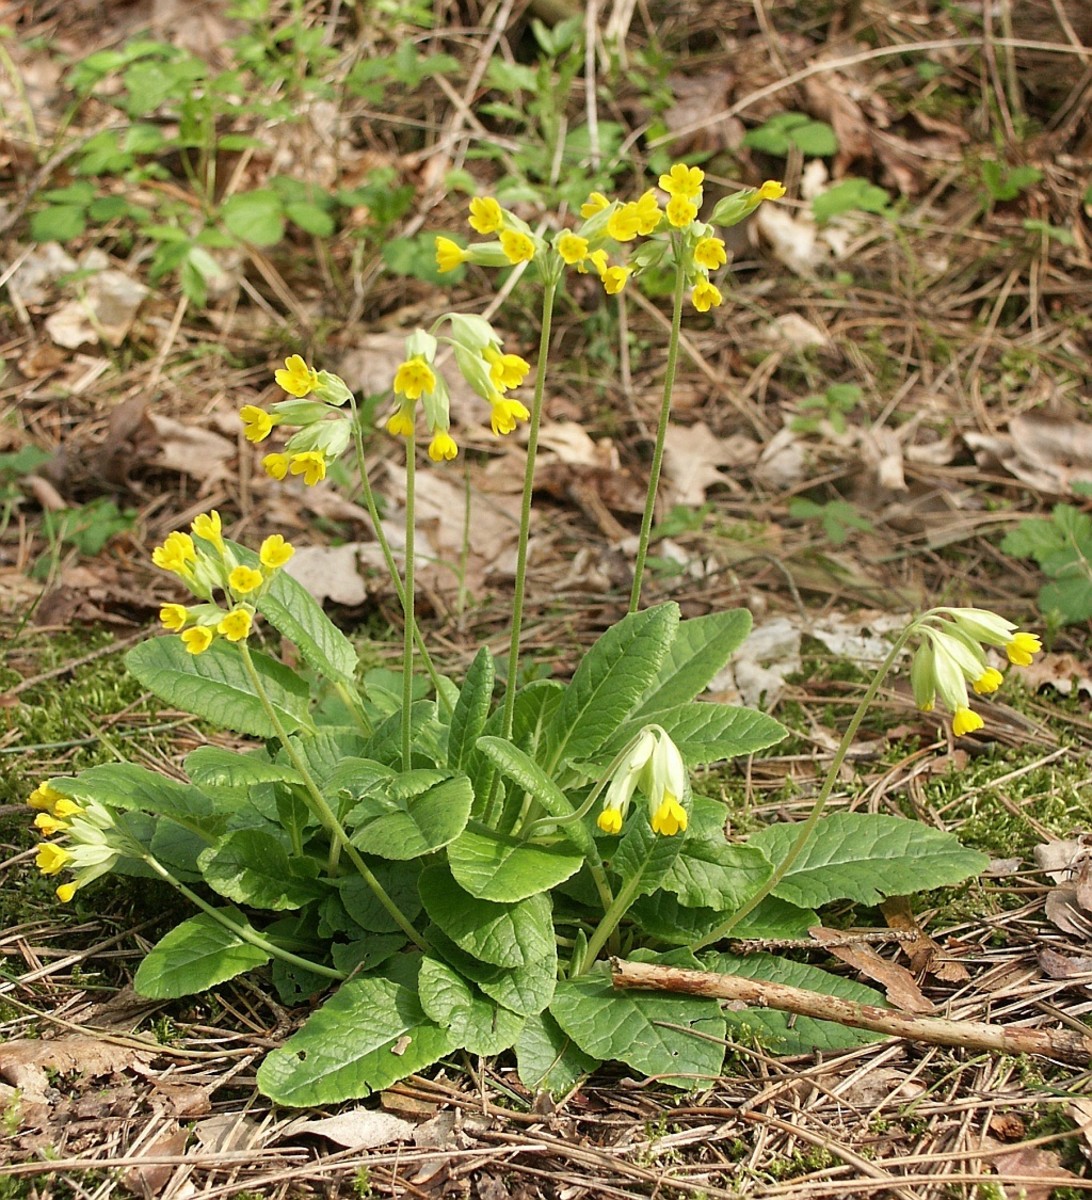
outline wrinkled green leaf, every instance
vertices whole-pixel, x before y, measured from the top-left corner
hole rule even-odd
[[[288,853],[281,841],[270,833],[254,829],[242,829],[232,833],[202,853],[199,863],[206,882],[218,893],[240,904],[277,911],[299,908],[319,895],[315,884],[297,875],[295,868],[301,865],[300,860],[290,861]]]
[[[724,667],[731,655],[745,640],[752,626],[752,615],[744,608],[711,613],[697,618],[681,621],[658,672],[631,717],[632,723],[642,725],[653,722],[663,724],[658,714],[666,710],[673,710],[694,700]]]
[[[402,861],[416,858],[445,846],[456,838],[466,826],[474,796],[469,779],[463,775],[452,777],[441,771],[418,770],[378,780],[370,785],[358,804],[349,813],[346,823],[353,831],[351,839],[354,845],[372,855]]]
[[[540,846],[529,845],[491,833],[483,827],[479,830],[466,830],[448,846],[447,855],[449,867],[456,881],[473,896],[502,903],[519,901],[541,892],[547,892],[579,871],[585,860],[568,845]]]
[[[171,999],[201,992],[267,962],[271,954],[248,942],[204,912],[185,921],[167,933],[145,957],[134,976],[134,988],[139,995],[154,999]],[[217,909],[239,927],[251,929],[246,919],[235,907]]]
[[[460,1046],[474,1054],[486,1056],[498,1054],[512,1046],[526,1019],[486,998],[445,962],[426,956],[422,962],[419,977],[419,994],[423,1010],[436,1023],[449,1030]]]
[[[680,852],[658,886],[675,894],[684,906],[716,909],[725,915],[739,908],[769,877],[773,869],[767,857],[757,847],[688,837]]]
[[[562,1029],[548,1011],[527,1018],[515,1043],[518,1075],[523,1084],[531,1093],[546,1092],[555,1097],[563,1096],[583,1077],[589,1074],[599,1065],[599,1061],[584,1053]]]
[[[485,726],[494,689],[495,667],[492,653],[483,645],[470,667],[451,716],[448,744],[448,765],[452,770],[466,771],[475,745]]]

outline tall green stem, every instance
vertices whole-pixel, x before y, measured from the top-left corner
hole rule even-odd
[[[290,761],[301,777],[315,813],[323,826],[337,842],[382,906],[411,941],[424,951],[429,947],[388,894],[363,859],[317,786],[306,763],[291,740],[275,708],[270,701],[255,667],[246,642],[242,641],[239,646],[243,662],[255,692]]]
[[[636,612],[639,607],[644,570],[652,527],[673,391],[677,368],[686,275],[679,260],[679,238],[673,234],[676,262],[676,280],[673,298],[673,314],[657,435],[651,464],[645,505],[634,567],[634,576],[629,605],[630,613]]]
[[[784,878],[807,845],[826,806],[848,752],[853,743],[865,713],[875,698],[885,678],[908,640],[919,628],[920,620],[915,620],[906,627],[896,640],[871,682],[849,722],[834,755],[814,804],[791,847],[766,881],[751,898],[714,930],[694,945],[692,949],[697,950],[724,937],[764,901]]]
[[[376,540],[379,545],[387,570],[395,588],[400,605],[405,609],[405,591],[389,541],[385,533],[367,471],[362,432],[355,399],[351,398],[350,403],[353,414],[352,424],[355,450],[362,494]],[[414,621],[413,632],[418,654],[432,682],[434,691],[441,705],[447,706],[446,694],[441,686],[439,674],[428,651],[420,630]]]
[[[619,923],[637,896],[642,880],[642,871],[638,870],[624,883],[590,938],[579,969],[576,974],[582,974],[588,971],[596,960],[600,952],[615,932]]]
[[[547,278],[544,287],[542,320],[533,400],[530,419],[513,599],[513,615],[503,714],[503,736],[507,738],[512,734],[517,684],[522,618],[524,606],[527,558],[535,467],[552,325],[552,316],[559,278]]]
[[[401,733],[403,770],[408,772],[411,768],[414,627],[415,628],[414,548],[416,437],[411,433],[406,442],[405,555],[403,605],[404,620],[403,673],[403,689]]]

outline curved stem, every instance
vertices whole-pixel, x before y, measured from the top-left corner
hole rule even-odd
[[[346,973],[325,965],[312,962],[276,945],[248,926],[239,926],[222,912],[216,909],[174,876],[156,859],[145,851],[140,857],[156,873],[174,887],[192,903],[222,926],[244,941],[280,959],[286,963],[306,970],[320,976],[340,981],[348,977]]]
[[[337,842],[383,907],[409,939],[422,950],[428,950],[427,944],[391,898],[367,865],[318,788],[306,764],[291,740],[268,696],[254,665],[246,641],[238,642],[244,664],[254,689],[291,763],[300,774],[315,813],[326,830]]]
[[[404,628],[403,662],[402,666],[403,682],[401,740],[403,771],[411,770],[412,753],[411,748],[413,684],[413,658],[415,621],[414,550],[416,439],[412,432],[406,441],[405,553],[403,602]]]
[[[634,576],[629,605],[630,613],[636,612],[639,606],[643,577],[655,507],[677,367],[686,276],[679,258],[678,235],[673,237],[676,261],[676,280],[673,298],[673,313],[661,406],[645,504],[634,567]]]
[[[643,867],[638,870],[625,882],[592,935],[586,948],[581,965],[575,974],[579,975],[588,971],[596,960],[600,952],[614,933],[619,923],[637,896],[640,886]]]
[[[544,285],[543,308],[534,393],[530,418],[515,579],[513,595],[513,614],[503,714],[503,736],[508,739],[512,733],[517,685],[521,629],[524,604],[528,545],[536,456],[541,419],[554,304],[559,280],[548,277]]]
[[[922,623],[920,618],[908,625],[898,637],[872,680],[849,722],[834,755],[811,811],[799,830],[797,837],[780,863],[776,865],[771,875],[753,896],[713,931],[692,946],[691,950],[697,950],[724,937],[765,900],[783,879],[807,845],[825,808],[848,752],[854,740],[865,713],[875,698],[885,678],[908,640]]]
[[[355,451],[362,495],[368,512],[374,534],[400,603],[404,609],[405,591],[389,541],[383,528],[374,494],[368,476],[358,410],[354,398],[349,401],[353,415],[352,425]],[[450,705],[441,686],[439,674],[424,643],[423,636],[414,622],[413,631],[418,653],[432,683],[438,701],[450,716]]]

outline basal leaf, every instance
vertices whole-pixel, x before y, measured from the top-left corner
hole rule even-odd
[[[626,822],[617,848],[610,857],[609,869],[624,880],[627,886],[634,887],[633,895],[642,896],[655,891],[670,871],[683,850],[686,840],[683,836],[660,836],[652,830],[642,805]]]
[[[139,995],[154,999],[172,999],[203,991],[267,962],[271,954],[248,942],[204,912],[185,921],[167,933],[145,957],[134,976],[134,988]],[[239,927],[250,928],[243,914],[233,907],[217,909]]]
[[[548,771],[570,759],[588,759],[596,755],[630,714],[657,676],[679,623],[679,609],[674,603],[668,603],[641,612],[629,614],[603,634],[582,659],[547,730]]]
[[[817,1050],[837,1051],[884,1040],[885,1036],[833,1022],[791,1014],[768,1008],[751,1007],[738,1011],[727,1011],[725,1015],[730,1031],[749,1032],[756,1036],[763,1047],[780,1054],[809,1054]],[[703,965],[710,971],[777,983],[872,1005],[885,1006],[885,1000],[878,992],[855,981],[831,973],[809,964],[793,962],[771,954],[757,953],[743,956],[721,953],[705,957]]]
[[[368,853],[379,857],[402,861],[419,857],[447,845],[463,831],[469,818],[473,795],[469,779],[464,774],[452,777],[442,771],[419,770],[380,779],[372,784],[346,818],[353,844]]]
[[[513,968],[496,967],[464,952],[436,926],[430,926],[425,934],[434,951],[457,970],[459,974],[475,983],[483,993],[505,1008],[523,1016],[533,1016],[543,1011],[552,1000],[557,980],[557,963],[556,944],[551,937],[550,947],[539,957],[527,958],[521,966]]]
[[[203,654],[190,655],[177,636],[155,637],[134,647],[125,656],[126,665],[139,682],[166,703],[203,718],[220,727],[262,738],[276,737],[276,730],[252,688],[237,647],[218,638]],[[286,730],[292,732],[305,720],[308,707],[308,687],[301,678],[284,665],[252,649],[251,656],[271,704]]]
[[[482,827],[481,831],[466,829],[447,849],[448,864],[455,879],[467,892],[478,898],[500,902],[515,902],[549,890],[578,872],[586,859],[566,844],[547,846],[533,846],[494,834]]]
[[[730,844],[726,842],[687,837],[680,852],[660,882],[660,888],[675,894],[684,906],[711,908],[726,915],[739,908],[770,876],[773,868],[765,855],[754,846]]]
[[[563,1096],[583,1077],[589,1074],[599,1065],[599,1061],[584,1053],[560,1027],[547,1010],[526,1019],[515,1044],[518,1074],[521,1082],[531,1093],[546,1092],[555,1097]]]
[[[809,842],[773,893],[801,908],[815,908],[842,898],[873,906],[885,898],[958,883],[983,871],[989,861],[984,854],[964,848],[953,835],[914,821],[871,813],[835,813],[820,820]],[[774,824],[749,837],[748,844],[760,848],[775,866],[782,861],[800,831],[792,824]]]
[[[460,1046],[473,1054],[488,1056],[500,1053],[513,1045],[526,1019],[488,999],[445,962],[426,956],[422,961],[419,976],[419,994],[422,1007],[429,1018],[450,1031]]]
[[[643,696],[630,720],[642,725],[652,722],[663,724],[657,713],[687,704],[695,699],[726,664],[730,656],[744,641],[751,630],[752,618],[748,610],[742,608],[713,613],[680,622],[673,640],[655,677]]]
[[[338,891],[345,916],[359,929],[374,933],[393,933],[400,928],[365,880],[358,874],[342,876],[337,882]],[[409,921],[413,922],[422,910],[418,889],[419,863],[407,864],[378,860],[369,863],[370,870],[387,895]],[[337,927],[352,933],[350,926],[338,923]]]
[[[539,894],[514,904],[502,904],[473,897],[456,883],[446,867],[437,865],[423,871],[418,886],[425,910],[434,923],[464,952],[487,963],[506,968],[524,966],[528,960],[541,957],[554,946],[551,902],[547,895]]]
[[[427,1067],[458,1047],[457,1038],[424,1015],[415,988],[387,978],[359,978],[348,981],[281,1047],[269,1052],[258,1071],[257,1081],[261,1092],[278,1103],[299,1107],[319,1106],[367,1096]]]
[[[192,783],[221,804],[240,794],[245,795],[250,786],[261,783],[284,782],[301,782],[299,774],[290,764],[270,761],[268,756],[244,753],[217,746],[207,745],[198,748],[186,756],[183,766]]]
[[[195,786],[172,779],[134,763],[110,763],[86,769],[77,776],[56,781],[57,789],[76,802],[93,800],[115,809],[145,812],[174,821],[190,829],[198,830],[210,836],[222,829],[226,821],[211,799]]]
[[[656,722],[664,727],[675,742],[688,766],[693,767],[754,753],[777,743],[785,737],[787,731],[778,721],[764,713],[749,708],[702,702],[693,702],[674,709],[662,711],[656,716]],[[632,723],[625,728],[630,734],[635,733],[639,727]]]
[[[315,883],[298,875],[295,868],[300,860],[290,861],[288,853],[281,841],[270,833],[254,829],[244,829],[233,832],[202,853],[199,863],[206,882],[216,891],[227,898],[253,907],[278,911],[299,908],[320,894]]]
[[[483,646],[468,669],[465,681],[451,715],[448,743],[448,767],[456,771],[466,771],[477,740],[483,731],[488,716],[494,688],[495,668],[493,656],[487,647]]]
[[[690,1087],[720,1075],[724,1054],[725,1021],[715,1000],[670,994],[615,989],[606,975],[599,973],[559,982],[549,1011],[559,1025],[585,1053],[603,1061],[615,1059],[646,1075],[656,1076],[675,1086]]]

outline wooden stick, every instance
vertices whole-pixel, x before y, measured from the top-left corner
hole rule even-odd
[[[1065,1030],[1042,1030],[1006,1027],[986,1023],[917,1016],[781,984],[733,975],[610,959],[614,987],[666,991],[735,1001],[830,1021],[924,1043],[1017,1054],[1035,1054],[1086,1067],[1092,1062],[1092,1037]]]

